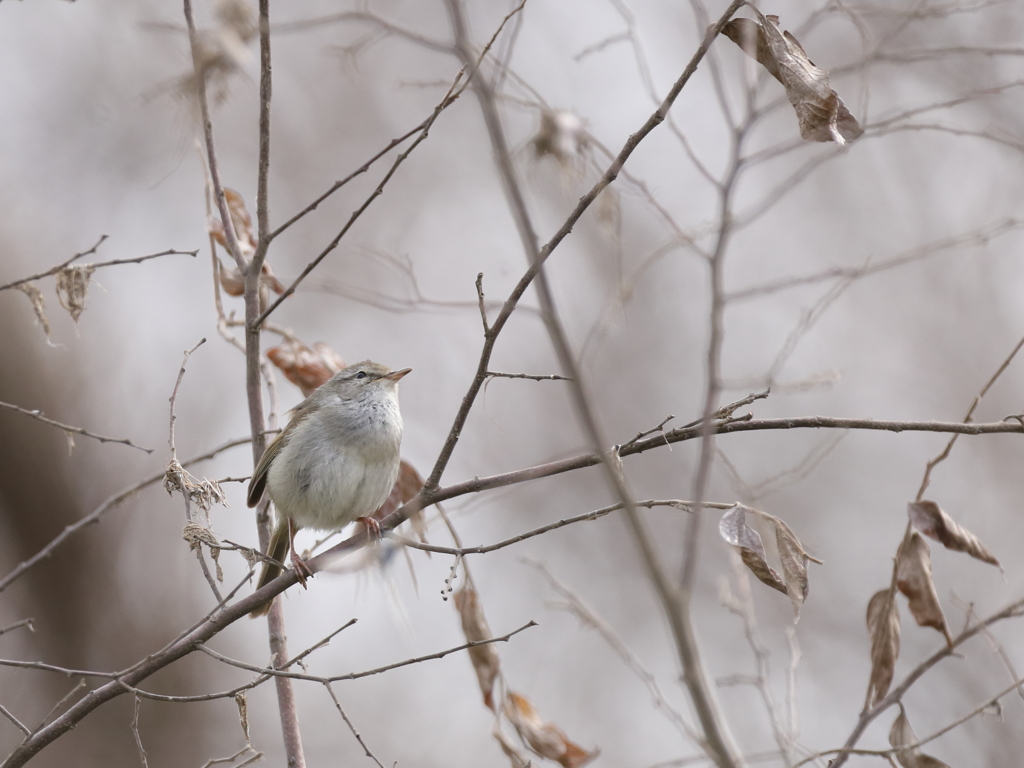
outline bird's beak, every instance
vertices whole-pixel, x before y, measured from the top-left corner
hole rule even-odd
[[[396,371],[394,371],[382,377],[382,378],[397,382],[399,380],[412,371],[411,367]]]

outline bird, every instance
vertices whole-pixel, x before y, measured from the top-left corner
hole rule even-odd
[[[261,588],[281,574],[285,555],[290,549],[292,565],[302,586],[313,573],[294,549],[295,532],[304,528],[336,532],[359,518],[369,518],[387,499],[400,471],[400,449],[403,427],[398,398],[398,383],[411,369],[394,370],[367,360],[340,370],[291,411],[288,425],[268,446],[256,466],[248,487],[247,504],[252,509],[268,494],[276,509],[276,522],[266,555],[257,589]],[[249,614],[254,618],[268,613],[272,600]]]

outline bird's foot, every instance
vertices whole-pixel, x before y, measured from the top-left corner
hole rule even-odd
[[[302,559],[293,551],[291,554],[291,562],[299,582],[303,588],[307,588],[306,580],[314,575],[312,571]]]
[[[380,523],[376,518],[370,517],[356,517],[356,522],[363,524],[371,541],[378,542],[382,539],[382,531]]]

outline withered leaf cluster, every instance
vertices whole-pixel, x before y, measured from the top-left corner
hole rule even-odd
[[[514,768],[524,768],[534,763],[529,753],[557,762],[564,768],[579,768],[594,759],[599,753],[598,749],[587,750],[570,740],[558,726],[543,719],[529,700],[519,693],[496,691],[501,674],[500,659],[493,643],[471,647],[469,654],[483,697],[484,704],[498,716],[504,716],[514,729],[525,749],[518,746],[503,728],[500,720],[495,723],[493,734]],[[455,603],[466,639],[471,642],[478,642],[492,638],[478,594],[470,584],[455,594]]]
[[[732,19],[722,28],[722,33],[734,42],[748,55],[757,61],[784,86],[788,98],[796,112],[802,138],[809,141],[834,141],[841,146],[863,135],[863,129],[831,86],[827,71],[815,65],[793,35],[780,29],[778,16],[766,16],[751,6],[759,21],[743,18]]]
[[[720,521],[719,530],[721,537],[736,549],[743,562],[760,581],[790,597],[796,620],[799,621],[800,611],[809,591],[807,564],[809,560],[821,563],[809,556],[792,530],[780,519],[763,511],[738,503],[724,514]],[[761,519],[774,530],[780,562],[781,574],[769,565],[760,534],[747,523],[746,517],[748,513]]]
[[[248,260],[254,255],[258,242],[253,230],[251,217],[246,208],[244,200],[240,194],[233,189],[225,188],[224,195],[238,247],[242,257]],[[241,296],[244,292],[244,280],[237,265],[226,267],[217,259],[219,283],[224,292],[231,296]],[[275,276],[267,260],[263,262],[259,286],[261,308],[266,308],[270,289],[279,295],[285,292],[285,287]],[[229,251],[228,243],[221,218],[218,213],[214,212],[207,217],[207,228],[210,236],[225,249]]]
[[[908,503],[908,516],[912,529],[898,550],[895,569],[895,589],[907,597],[910,611],[919,626],[931,627],[941,633],[951,648],[954,643],[939,600],[932,573],[929,547],[922,534],[941,542],[947,549],[966,553],[977,559],[1001,568],[998,560],[978,538],[957,523],[933,501],[922,500]],[[891,684],[900,646],[900,619],[893,589],[887,588],[876,593],[868,604],[867,623],[871,644],[871,668],[867,703],[872,707],[885,697]],[[902,764],[908,768],[930,765],[928,756],[920,756]]]

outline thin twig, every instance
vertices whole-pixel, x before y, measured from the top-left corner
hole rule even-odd
[[[478,646],[508,641],[517,634],[537,625],[536,622],[531,621],[519,628],[503,636],[479,641],[470,642],[435,653],[409,659],[361,672],[330,676],[317,676],[304,673],[297,673],[253,665],[227,657],[214,651],[203,645],[197,646],[197,649],[218,660],[231,666],[262,674],[326,684],[346,680],[354,680],[383,673],[395,669],[432,660],[439,660],[451,654]]]
[[[7,708],[0,704],[0,713],[13,723],[16,727],[24,733],[27,737],[31,737],[32,732],[11,713]]]
[[[148,768],[147,754],[143,746],[138,726],[141,699],[137,694],[134,698],[134,712],[131,727],[138,750],[143,768]]]
[[[13,630],[24,626],[28,628],[31,633],[35,631],[33,624],[34,618],[25,618],[27,619],[20,620],[0,629],[0,635],[2,635]]]
[[[391,539],[402,545],[423,551],[451,555],[460,557],[471,554],[484,554],[504,548],[534,537],[575,523],[596,520],[609,514],[623,509],[624,505],[620,502],[590,512],[558,521],[517,535],[494,544],[471,547],[458,546],[453,548],[430,544],[409,539],[388,531],[386,535]],[[695,502],[683,500],[652,500],[634,501],[635,507],[651,508],[665,506],[689,512]],[[712,509],[728,510],[734,507],[735,503],[706,502],[703,506]]]
[[[44,272],[16,280],[0,287],[0,290],[8,289],[29,282],[43,278],[57,273],[79,259],[96,252],[99,247],[108,237],[107,235],[101,235],[97,242],[89,249],[81,253],[77,253],[62,263]]]
[[[102,443],[119,443],[152,454],[153,449],[145,448],[134,443],[129,439],[114,438],[97,434],[84,429],[56,421],[43,416],[39,410],[31,410],[12,404],[0,402],[0,406],[33,418],[41,422],[58,428],[68,433],[72,433],[95,439]]]
[[[361,735],[349,718],[343,708],[330,683],[328,681],[324,685],[343,720],[350,730],[357,742],[363,749],[367,757],[371,758],[379,768],[384,768],[384,766],[376,756],[371,751],[364,741]]]
[[[188,251],[173,249],[169,249],[161,252],[133,258],[118,259],[90,264],[89,266],[94,269],[117,265],[138,263],[168,255],[185,255],[196,257],[199,250]],[[73,261],[95,250],[95,246],[91,251],[76,255],[69,260],[45,272],[17,280],[0,287],[3,290],[55,274],[65,268]]]
[[[62,708],[65,703],[76,693],[86,685],[85,679],[80,679],[76,685],[63,697],[59,700],[41,720],[35,730],[37,731],[44,726],[51,716]]]
[[[190,349],[184,352],[182,363],[174,386],[169,401],[170,408],[169,427],[169,444],[171,461],[176,461],[175,432],[176,415],[175,412],[175,404],[179,388],[184,376],[187,362],[191,354],[207,341],[204,336],[199,342]]]
[[[540,375],[536,375],[521,373],[509,373],[489,371],[485,374],[489,378],[523,379],[537,381],[569,381],[568,377],[555,374]]]
[[[656,706],[677,729],[685,737],[700,746],[700,736],[677,708],[665,697],[655,676],[643,664],[639,658],[610,626],[585,604],[577,594],[562,584],[543,564],[527,559],[526,564],[536,569],[546,578],[554,590],[567,600],[565,608],[573,613],[577,618],[597,632],[607,644],[646,686]]]
[[[996,381],[1007,368],[1024,345],[1024,338],[1022,338],[989,379],[974,399],[963,420],[965,424],[970,422],[976,408]],[[960,434],[954,434],[943,451],[935,458],[928,462],[916,499],[920,501],[929,484],[933,468],[948,457]]]

